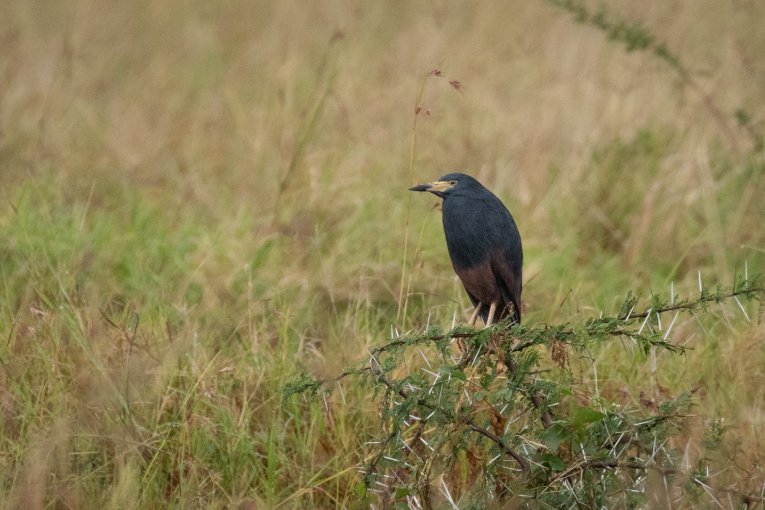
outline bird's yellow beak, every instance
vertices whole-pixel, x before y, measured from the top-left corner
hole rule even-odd
[[[408,189],[411,191],[424,192],[433,192],[437,193],[446,191],[454,187],[454,184],[448,181],[434,181],[429,183],[417,185]]]

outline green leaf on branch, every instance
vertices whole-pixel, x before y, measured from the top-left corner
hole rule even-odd
[[[549,468],[552,472],[560,471],[564,470],[566,466],[564,462],[561,458],[556,455],[552,454],[544,454],[540,457],[539,461],[541,464]]]

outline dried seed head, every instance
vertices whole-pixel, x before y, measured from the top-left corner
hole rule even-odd
[[[464,89],[463,90],[463,85],[460,81],[456,80],[450,79],[449,84],[456,90],[461,93],[463,93]]]

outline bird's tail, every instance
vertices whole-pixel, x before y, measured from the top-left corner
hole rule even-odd
[[[520,303],[515,298],[511,298],[511,301],[513,305],[513,316],[514,322],[520,324],[521,320],[521,314]]]

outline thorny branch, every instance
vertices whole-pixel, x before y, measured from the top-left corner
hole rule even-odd
[[[472,430],[495,442],[502,450],[513,458],[520,466],[524,474],[529,473],[529,462],[523,457],[505,444],[503,440],[499,437],[478,424],[470,418],[466,417],[462,419],[467,426]],[[380,367],[373,355],[370,360],[370,367],[377,377],[390,391],[394,392],[404,399],[408,399],[410,395],[402,389],[397,389],[387,377]],[[453,419],[453,413],[422,399],[418,399],[417,402],[420,406],[431,411],[435,411]]]
[[[321,380],[305,375],[285,389],[285,395],[319,391],[322,386],[355,375],[369,376],[376,386],[385,388],[384,415],[399,420],[414,412],[420,425],[410,440],[401,440],[409,451],[421,442],[435,453],[450,441],[457,448],[465,448],[463,432],[470,430],[489,440],[499,450],[498,455],[483,465],[490,478],[496,475],[487,467],[504,455],[519,465],[525,481],[543,476],[547,487],[556,483],[566,484],[587,475],[588,471],[607,470],[634,482],[642,476],[640,470],[653,469],[665,475],[683,473],[655,458],[622,457],[627,449],[617,451],[615,445],[621,444],[625,429],[620,428],[622,420],[655,439],[670,434],[661,426],[670,417],[681,418],[688,415],[670,408],[634,424],[625,413],[607,415],[575,403],[573,408],[586,413],[575,420],[563,405],[554,417],[548,409],[560,404],[554,392],[546,395],[534,381],[535,354],[523,351],[538,345],[562,344],[584,349],[593,341],[603,341],[615,337],[629,337],[645,349],[659,347],[680,353],[683,349],[666,341],[671,326],[664,332],[653,327],[658,315],[671,311],[691,313],[706,309],[706,303],[735,299],[746,316],[738,296],[761,300],[765,288],[756,281],[746,279],[727,291],[708,292],[703,288],[696,300],[663,302],[656,296],[652,297],[649,307],[635,313],[638,298],[628,296],[618,313],[589,320],[577,325],[569,324],[532,326],[501,323],[485,330],[470,330],[460,327],[447,333],[434,332],[400,336],[371,350],[367,364],[353,368],[346,368],[338,377]],[[402,379],[391,375],[400,365],[402,352],[425,345],[432,345],[441,353],[442,363],[439,368],[427,366],[439,374],[425,370],[435,376],[431,392],[441,377],[438,388],[453,392],[442,404],[441,396],[431,398],[413,383],[411,373]],[[401,458],[394,452],[401,430],[396,421],[382,436],[366,468],[365,486],[376,477],[382,459]],[[569,448],[558,449],[559,441],[570,441],[574,434],[590,434],[593,426],[607,439],[601,445],[575,456]],[[515,437],[523,441],[522,453],[504,442],[508,429],[505,424],[514,422],[531,408],[540,413],[543,429],[528,422]],[[429,471],[435,458],[431,457],[413,467],[403,460],[402,468],[410,469],[415,486],[427,491]],[[491,365],[492,356],[507,367],[508,384],[499,389],[489,386],[499,371]],[[485,402],[493,413],[490,425],[482,426],[471,417],[482,408],[476,402]],[[423,428],[433,415],[440,441],[432,445],[425,441]],[[460,339],[462,354],[459,359],[449,356],[452,339]],[[512,394],[520,395],[534,404],[519,406]],[[511,406],[508,415],[493,406],[498,401]],[[404,489],[410,483],[393,474]],[[684,396],[661,404],[677,405]],[[617,416],[620,422],[613,426],[607,419]],[[511,392],[501,397],[495,391]]]
[[[711,302],[718,302],[739,296],[749,296],[765,292],[765,287],[743,285],[739,288],[736,288],[730,292],[726,293],[708,293],[702,292],[701,296],[695,300],[686,300],[655,308],[655,309],[650,308],[642,312],[636,313],[627,312],[619,316],[618,320],[626,320],[638,318],[644,318],[652,314],[659,314],[677,310],[682,310],[691,311],[697,309],[704,304]]]
[[[540,329],[530,329],[523,326],[508,328],[506,324],[500,323],[492,327],[491,335],[501,340],[507,340],[515,338],[522,339],[528,335],[524,333],[536,333],[529,339],[520,341],[507,350],[512,353],[516,353],[551,340],[561,340],[568,337],[575,338],[583,333],[588,335],[603,334],[611,336],[625,336],[655,342],[650,335],[616,326],[616,321],[623,322],[673,311],[693,311],[710,302],[719,302],[740,296],[752,297],[765,292],[765,287],[757,285],[749,285],[745,283],[727,293],[702,293],[698,299],[681,301],[658,307],[652,307],[640,312],[627,311],[614,318],[613,325],[607,323],[608,318],[603,318],[591,322],[580,330],[545,326]],[[370,354],[374,356],[401,347],[429,342],[437,342],[448,338],[463,339],[471,339],[485,334],[484,330],[463,331],[440,334],[414,336],[395,340],[373,349]],[[471,357],[467,356],[456,366],[463,369]]]

